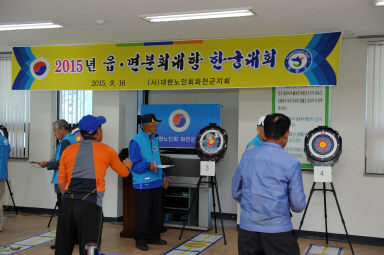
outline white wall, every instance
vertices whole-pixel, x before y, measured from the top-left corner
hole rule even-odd
[[[56,202],[56,197],[51,180],[53,172],[28,163],[28,160],[12,159],[9,162],[9,179],[16,205],[24,207],[47,208],[53,208]],[[56,110],[52,107],[54,103],[54,92],[43,92],[31,91],[30,98],[30,144],[30,161],[38,161],[49,160],[54,157],[54,145],[55,141],[52,129],[52,124],[56,119]],[[6,191],[5,204],[13,205],[8,193]]]
[[[137,134],[137,90],[130,90],[128,91],[120,91],[120,121],[119,138],[120,144],[119,148],[127,148],[132,137]]]
[[[199,90],[155,91],[150,91],[149,96],[149,104],[222,104],[222,118],[221,127],[225,129],[228,135],[228,148],[224,157],[216,164],[217,179],[219,190],[220,200],[223,213],[236,213],[236,203],[231,197],[231,191],[230,186],[231,180],[237,165],[237,153],[238,149],[237,145],[238,123],[238,89],[226,89],[224,90]]]
[[[97,116],[102,115],[106,117],[107,123],[103,125],[103,142],[113,148],[118,153],[122,148],[127,146],[125,143],[125,137],[133,136],[136,132],[136,115],[131,112],[137,107],[136,91],[125,92],[113,91],[94,91],[93,102],[93,115]],[[103,208],[104,216],[109,217],[119,217],[123,215],[122,198],[122,179],[113,170],[109,169],[108,170],[105,177],[105,194],[103,204]]]
[[[120,91],[119,104],[120,102],[120,115],[119,113],[120,118],[119,131],[119,148],[118,153],[123,148],[127,148],[132,137],[137,134],[137,91]],[[122,206],[123,197],[122,180],[123,179],[119,178],[118,204],[119,208],[118,211],[122,213],[118,215],[123,216],[123,210]]]
[[[93,96],[93,115],[98,116],[102,115],[102,116],[106,117],[107,121],[102,127],[103,131],[103,140],[102,142],[108,145],[118,152],[119,148],[119,133],[116,129],[120,126],[119,111],[119,91],[94,91]],[[117,174],[109,168],[105,176],[105,193],[103,203],[103,208],[104,216],[109,217],[116,217],[122,215],[122,202],[119,198],[118,193],[122,191],[121,183]]]
[[[345,39],[342,43],[338,85],[331,90],[331,127],[339,132],[343,141],[343,152],[338,162],[334,167],[333,180],[341,208],[349,234],[384,238],[384,222],[383,217],[384,205],[382,196],[384,188],[384,178],[378,177],[369,177],[364,175],[364,153],[365,139],[364,135],[365,129],[365,92],[366,58],[367,41],[358,39]],[[272,98],[272,89],[240,89],[239,94],[239,148],[244,148],[248,140],[252,139],[257,118],[262,114],[271,112]],[[323,201],[322,193],[316,191],[312,197],[302,230],[325,232]],[[330,192],[327,197],[328,219],[328,232],[345,234],[333,196]],[[305,192],[308,198],[310,189],[313,183],[313,174],[304,172],[303,176]],[[294,214],[293,219],[294,228],[298,229],[302,214]],[[251,120],[246,119],[251,115]],[[241,152],[239,149],[239,157]]]

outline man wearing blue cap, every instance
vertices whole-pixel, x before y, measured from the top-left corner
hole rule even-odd
[[[8,178],[8,162],[10,150],[10,147],[8,139],[0,133],[0,233],[3,229],[3,197],[5,189],[5,185],[6,181]]]
[[[85,255],[85,244],[90,243],[97,243],[99,248],[101,243],[102,221],[102,205],[105,189],[105,176],[107,168],[110,167],[122,177],[127,177],[132,166],[132,162],[127,158],[121,162],[116,152],[110,147],[102,143],[103,134],[101,126],[106,123],[106,119],[102,116],[96,117],[91,115],[87,115],[82,118],[79,123],[79,128],[84,140],[70,146],[63,152],[60,162],[58,177],[58,184],[61,192],[63,193],[59,210],[59,214],[56,238],[56,255],[67,255],[72,254],[75,239],[78,239],[79,245],[80,255]]]
[[[145,251],[149,250],[147,244],[167,245],[167,241],[160,239],[161,225],[162,220],[161,213],[161,208],[162,186],[167,189],[169,179],[165,177],[165,174],[162,169],[158,167],[161,163],[160,157],[159,144],[156,133],[157,127],[157,123],[162,123],[162,121],[157,119],[154,114],[146,114],[141,117],[141,127],[138,134],[132,138],[129,147],[129,155],[133,165],[131,171],[133,179],[133,187],[135,190],[136,201],[135,208],[135,233],[136,247],[140,250]]]

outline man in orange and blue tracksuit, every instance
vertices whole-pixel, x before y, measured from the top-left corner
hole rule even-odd
[[[83,140],[66,148],[61,157],[58,176],[58,183],[60,190],[63,194],[59,211],[58,223],[56,235],[56,245],[55,255],[68,255],[72,253],[76,238],[79,242],[80,255],[86,255],[85,244],[90,243],[96,243],[100,244],[102,225],[102,205],[105,188],[105,177],[106,171],[109,166],[121,176],[126,177],[129,175],[132,165],[131,161],[127,158],[122,163],[114,150],[101,142],[103,135],[101,125],[105,123],[106,119],[102,116],[96,117],[91,115],[87,115],[82,118],[79,123],[79,128],[83,137]]]

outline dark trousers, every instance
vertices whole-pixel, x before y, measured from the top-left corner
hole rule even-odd
[[[147,240],[155,241],[160,240],[161,222],[162,224],[161,213],[161,208],[162,188],[157,188],[155,189],[135,189],[136,202],[135,209],[135,238],[137,244],[145,244]]]
[[[102,223],[102,208],[96,205],[95,203],[85,200],[74,199],[62,197],[59,209],[59,214],[56,233],[55,251],[55,255],[68,255],[72,254],[73,249],[76,239],[79,241],[79,247],[80,255],[86,255],[85,244],[90,243],[98,243],[99,233],[101,237]]]
[[[239,255],[300,255],[299,247],[295,236],[293,231],[278,233],[265,233],[249,231],[241,229],[240,228],[238,238],[238,251]]]

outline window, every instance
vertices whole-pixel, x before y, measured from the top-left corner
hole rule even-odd
[[[58,95],[59,99],[59,104],[58,102],[59,108],[59,119],[64,119],[70,124],[77,124],[84,115],[92,114],[92,91],[90,90],[80,91],[82,90],[68,90],[66,91],[59,91]]]
[[[371,174],[384,174],[384,41],[380,42],[373,42],[368,44],[367,69],[366,102],[366,152],[365,150],[366,158],[366,167],[365,172]]]
[[[15,158],[28,158],[29,128],[30,117],[29,113],[30,105],[30,92],[27,90],[12,90],[12,62],[10,56],[0,56],[0,124],[6,127],[9,134],[9,140],[11,148],[10,157]]]

